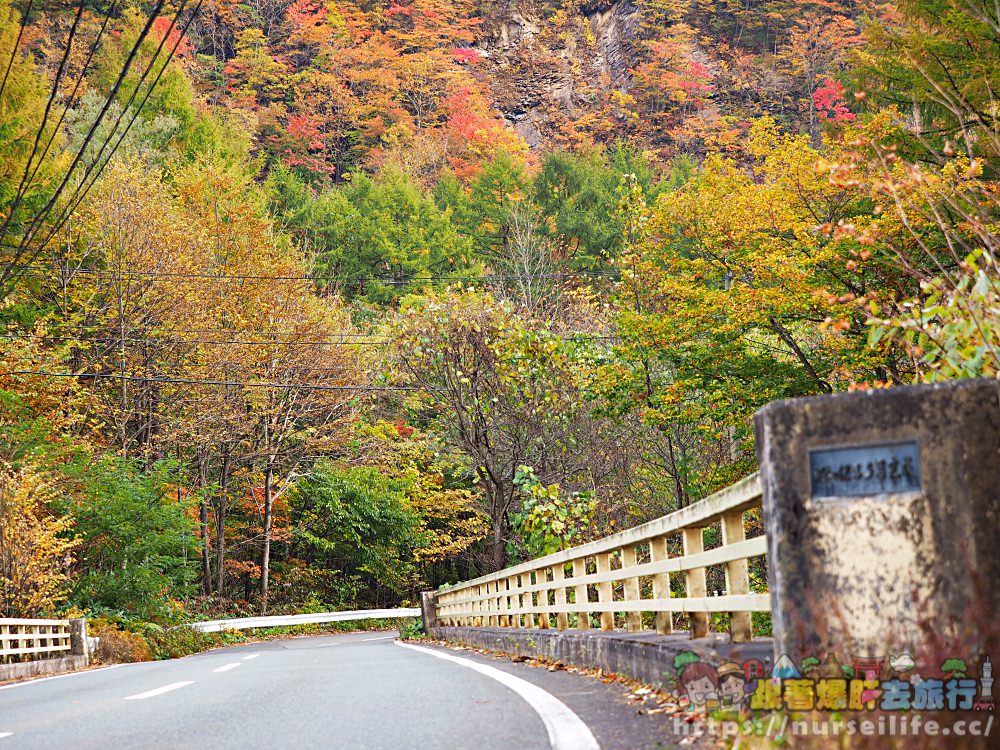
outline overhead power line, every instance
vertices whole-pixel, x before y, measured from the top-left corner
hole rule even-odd
[[[614,278],[615,272],[583,271],[560,272],[545,274],[493,274],[474,276],[464,275],[434,274],[415,276],[403,279],[395,276],[325,275],[270,275],[191,273],[156,271],[127,270],[119,271],[89,268],[65,269],[39,265],[24,266],[25,273],[46,274],[61,273],[91,275],[107,278],[143,278],[190,279],[212,281],[274,281],[341,282],[347,284],[370,283],[374,282],[390,285],[406,285],[432,281],[460,281],[487,282],[495,280],[541,279],[546,278],[556,279],[581,277]]]
[[[140,77],[106,138],[101,143],[93,142],[96,155],[77,180],[70,199],[57,213],[54,222],[48,222],[50,214],[60,201],[76,170],[83,162],[94,138],[132,68],[132,64],[168,0],[153,0],[153,7],[126,58],[98,113],[57,186],[42,209],[32,217],[16,245],[10,246],[14,251],[11,261],[0,272],[0,287],[6,286],[24,273],[25,267],[31,264],[59,232],[87,196],[126,137],[170,63],[202,5],[200,0],[188,17],[165,59],[160,59],[163,47],[177,26],[189,0],[180,0],[177,10],[151,58],[143,70],[140,64]],[[107,22],[119,0],[113,0],[64,109],[60,124],[72,105],[82,80],[104,34]],[[161,66],[136,107],[132,107],[148,76],[159,62]],[[0,90],[1,95],[18,50],[16,42]],[[50,107],[46,107],[46,115],[39,126],[34,153],[47,123]],[[11,209],[0,233],[0,240],[4,239],[14,213]],[[51,137],[32,173],[33,179],[52,142]],[[131,118],[119,134],[119,126],[125,114],[131,111]],[[117,140],[104,160],[100,158],[117,135]],[[22,31],[31,7],[29,2],[29,8],[21,18]],[[76,28],[74,23],[67,45],[67,52]],[[52,90],[57,90],[63,65]],[[48,231],[41,240],[36,240],[48,225]],[[32,167],[30,158],[25,173]],[[85,3],[81,0],[81,13]]]
[[[363,339],[357,334],[338,334],[336,338],[312,339],[261,339],[253,340],[160,338],[156,336],[157,331],[151,329],[149,337],[122,336],[104,336],[92,337],[63,334],[48,335],[30,334],[0,334],[0,339],[15,340],[33,340],[45,342],[117,343],[223,345],[240,346],[376,346],[394,344],[393,340],[382,338],[373,338]],[[561,337],[565,341],[618,341],[622,337],[618,336],[575,334]],[[230,334],[237,332],[222,329],[216,332]],[[214,332],[206,329],[205,333]],[[251,334],[255,332],[244,332]]]
[[[170,369],[209,369],[219,371],[240,371],[259,372],[271,369],[285,373],[343,372],[344,367],[303,365],[299,364],[281,364],[272,366],[265,363],[253,363],[226,361],[216,362],[189,362],[157,360],[149,363],[144,363],[137,365],[151,370],[159,368]],[[108,367],[117,367],[119,362],[107,362]],[[95,360],[90,363],[96,366],[100,363]]]
[[[108,144],[114,139],[123,116],[129,110],[148,75],[156,65],[163,47],[176,25],[189,0],[181,0],[178,8],[154,53],[127,101],[116,119],[108,137],[101,146],[94,160],[87,169],[69,201],[48,233],[38,247],[32,257],[36,257],[59,232],[87,196],[124,141],[183,40],[190,25],[201,9],[203,0],[199,0],[186,22],[152,82],[147,89],[142,99],[132,112],[130,120],[122,131],[107,157],[102,163],[100,158]],[[96,165],[97,169],[88,183],[89,178]]]
[[[28,4],[24,12],[21,16],[18,34],[12,47],[11,55],[8,61],[2,81],[0,84],[0,97],[2,97],[5,90],[14,61],[19,51],[20,45],[27,22],[27,20],[33,8],[33,0],[29,0]]]
[[[164,7],[166,0],[157,0],[138,37],[130,50],[108,95],[100,111],[88,130],[81,145],[52,195],[44,206],[31,221],[16,249],[17,253],[9,267],[0,274],[0,285],[5,284],[22,269],[24,262],[30,263],[45,247],[44,243],[37,247],[25,258],[28,247],[67,187],[77,167],[81,163],[88,148],[127,77],[133,62],[155,21]],[[39,128],[45,128],[43,122]]]
[[[86,373],[54,372],[30,370],[15,370],[0,373],[0,377],[17,376],[36,376],[60,378],[88,379],[92,378],[136,382],[159,383],[255,388],[294,389],[326,391],[370,392],[393,391],[409,391],[424,390],[423,388],[412,386],[377,386],[345,385],[341,386],[293,383],[257,382],[218,380],[209,380],[128,375],[105,373]]]
[[[169,334],[224,334],[228,335],[241,334],[252,336],[296,335],[305,332],[292,329],[259,329],[211,328],[165,328],[150,324],[141,325],[137,324],[128,325],[128,332],[132,334],[146,333]],[[74,323],[66,321],[47,321],[42,325],[46,329],[76,329],[86,333],[88,329],[101,328],[102,324],[98,322],[84,322]],[[336,336],[344,338],[366,339],[371,338],[371,334],[352,332],[337,332]],[[104,322],[105,327],[110,324]]]
[[[50,94],[46,102],[41,122],[37,130],[29,156],[25,163],[22,176],[16,192],[14,200],[0,229],[0,237],[5,236],[6,232],[26,194],[29,181],[29,175],[33,177],[32,167],[42,141],[52,108],[56,101],[63,75],[66,70],[78,27],[86,5],[86,0],[81,0],[69,31],[57,71],[55,75]],[[44,158],[44,153],[39,159],[38,167]]]
[[[363,346],[391,343],[385,339],[365,340],[304,339],[278,340],[254,340],[182,339],[159,338],[154,335],[145,338],[126,336],[89,337],[64,335],[42,336],[34,334],[22,335],[0,334],[0,338],[13,340],[28,339],[52,342],[76,341],[86,343],[126,343],[175,344],[252,346]]]
[[[77,96],[109,23],[117,8],[119,0],[113,0],[104,16],[99,30],[83,64],[80,73],[68,98],[59,119],[54,126],[45,147],[34,168],[29,179],[29,183],[34,182],[35,178],[51,148],[67,115],[77,103]],[[14,215],[12,210],[10,215]]]

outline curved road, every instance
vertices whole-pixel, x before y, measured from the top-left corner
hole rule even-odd
[[[325,748],[343,750],[620,750],[660,747],[668,740],[664,723],[637,716],[634,708],[623,701],[623,688],[580,675],[544,670],[460,651],[399,645],[389,633],[362,633],[349,635],[304,637],[223,649],[176,660],[124,665],[0,687],[0,749],[146,748]]]

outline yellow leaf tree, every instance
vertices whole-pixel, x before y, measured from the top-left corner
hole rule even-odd
[[[30,468],[15,469],[0,469],[0,616],[28,618],[48,614],[65,595],[64,591],[68,578],[65,571],[73,561],[72,551],[79,543],[68,536],[73,524],[68,517],[57,518],[47,513],[45,505],[54,495],[54,490],[39,473]]]

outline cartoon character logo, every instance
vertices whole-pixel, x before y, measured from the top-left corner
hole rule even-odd
[[[995,711],[995,705],[992,693],[994,679],[992,675],[992,664],[989,656],[987,655],[982,662],[980,672],[980,692],[974,704],[974,710],[978,711],[983,710],[991,712]]]
[[[802,677],[801,673],[787,654],[781,654],[773,667],[770,678],[783,680],[790,679],[798,679]]]
[[[864,656],[853,656],[852,661],[853,676],[858,679],[877,680],[881,679],[882,667],[885,658],[877,656],[872,657]]]
[[[889,662],[891,670],[897,675],[902,675],[915,669],[916,665],[915,661],[909,653],[905,652],[896,656],[890,655]]]
[[[696,660],[685,665],[680,673],[680,684],[688,699],[690,710],[703,710],[716,707],[719,703],[719,678],[715,668]]]
[[[743,667],[733,662],[728,662],[721,665],[717,671],[719,690],[722,706],[739,710],[743,708],[748,699],[748,695],[746,691],[746,680]]]
[[[758,659],[747,659],[743,664],[743,672],[747,688],[751,693],[755,689],[758,680],[766,678],[768,673],[765,665],[763,661]]]
[[[684,651],[673,657],[676,676],[674,696],[679,699],[686,698],[688,711],[711,711],[718,708],[741,711],[749,707],[750,699],[758,680],[766,678],[767,672],[763,661],[753,659],[740,663],[729,661],[718,667],[702,662],[697,654],[691,651]]]

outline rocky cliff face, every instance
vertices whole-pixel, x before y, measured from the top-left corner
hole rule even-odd
[[[635,61],[635,42],[640,34],[640,13],[631,0],[621,0],[560,6],[535,0],[509,0],[482,8],[484,21],[477,44],[483,60],[478,69],[493,92],[495,106],[532,148],[545,143],[554,135],[559,123],[577,116],[595,102],[597,93],[612,88],[625,89],[628,84],[628,71]]]
[[[585,14],[594,36],[597,54],[594,65],[603,73],[607,74],[615,85],[624,86],[627,82],[627,70],[634,62],[634,53],[633,42],[638,38],[640,27],[640,15],[635,5],[627,0],[619,0],[619,2],[601,3],[585,9]]]

